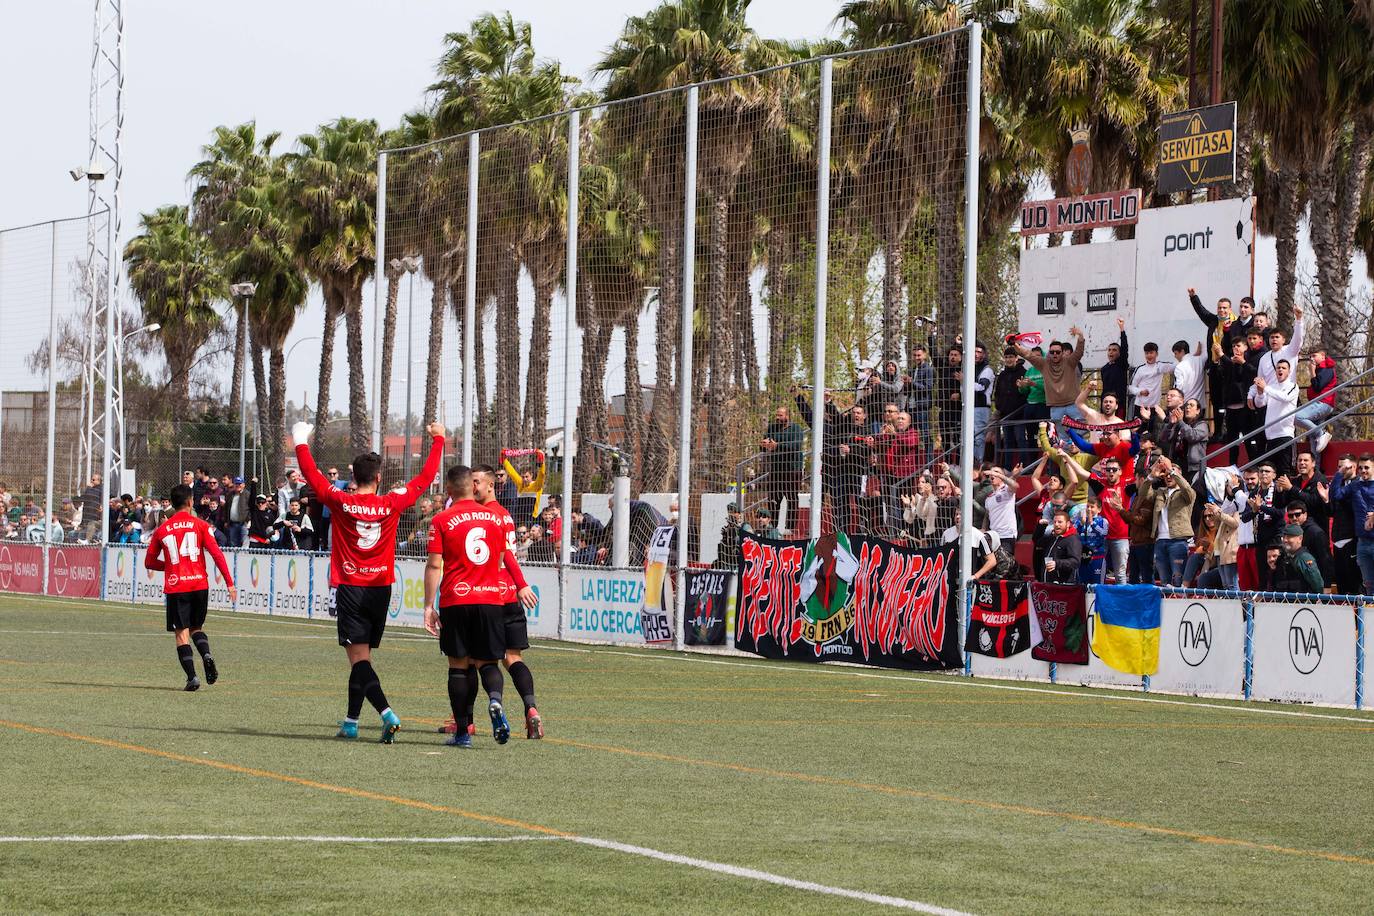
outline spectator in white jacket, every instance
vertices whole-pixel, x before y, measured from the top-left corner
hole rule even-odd
[[[1257,408],[1262,406],[1265,411],[1265,435],[1269,449],[1280,448],[1270,458],[1278,475],[1287,475],[1292,467],[1292,455],[1295,427],[1294,415],[1298,398],[1298,387],[1291,377],[1291,363],[1285,359],[1277,359],[1275,363],[1276,380],[1268,382],[1262,377],[1257,377],[1253,387],[1254,393],[1252,399]]]
[[[1293,338],[1291,342],[1286,341],[1284,333],[1276,327],[1268,330],[1266,339],[1269,349],[1258,358],[1257,373],[1259,378],[1272,385],[1277,380],[1277,366],[1280,361],[1288,360],[1291,376],[1291,367],[1297,364],[1304,337],[1303,328],[1303,308],[1295,304],[1294,311]]]
[[[1139,414],[1146,415],[1158,405],[1166,387],[1164,381],[1165,376],[1173,367],[1172,363],[1158,361],[1158,344],[1148,341],[1143,348],[1145,362],[1136,368],[1127,390],[1132,397]]]
[[[1205,414],[1206,411],[1206,397],[1205,388],[1207,361],[1203,354],[1202,342],[1198,342],[1194,353],[1189,353],[1186,341],[1180,340],[1173,345],[1172,351],[1176,361],[1173,371],[1173,386],[1182,391],[1185,402],[1190,399],[1196,399]]]

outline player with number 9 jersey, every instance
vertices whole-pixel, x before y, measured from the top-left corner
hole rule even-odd
[[[306,444],[297,443],[296,454],[302,473],[314,491],[317,500],[331,511],[330,561],[330,585],[336,587],[342,584],[363,587],[391,586],[394,582],[396,533],[401,514],[411,507],[436,478],[444,450],[444,436],[435,435],[421,473],[398,489],[384,493],[372,492],[350,493],[336,489],[320,472]]]

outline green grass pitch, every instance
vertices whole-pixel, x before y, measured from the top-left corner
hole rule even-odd
[[[373,661],[404,726],[394,746],[377,745],[377,716],[367,707],[357,744],[332,738],[343,709],[346,662],[327,624],[214,613],[206,626],[223,675],[218,685],[187,695],[161,610],[5,596],[0,605],[0,910],[7,912],[523,912],[881,912],[903,903],[979,914],[1368,912],[1374,877],[1374,716],[1354,712],[1199,701],[1140,702],[1137,695],[912,674],[549,643],[528,652],[549,739],[527,742],[518,723],[509,746],[497,747],[483,728],[471,752],[445,748],[433,728],[448,714],[444,663],[433,640],[413,632],[390,632]],[[130,835],[246,838],[40,842],[40,836],[121,837]],[[524,838],[423,844],[414,838]],[[268,837],[355,837],[348,842]]]

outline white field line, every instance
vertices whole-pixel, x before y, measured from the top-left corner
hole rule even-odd
[[[964,912],[908,899],[855,890],[795,879],[760,870],[660,851],[650,848],[590,837],[574,836],[519,835],[513,836],[377,837],[311,835],[120,834],[105,835],[0,836],[0,844],[90,844],[144,842],[312,843],[331,844],[426,844],[432,845],[564,841],[697,869],[720,875],[756,881],[796,890],[856,900],[877,905],[942,916],[969,916]]]
[[[788,888],[856,900],[879,905],[942,916],[969,916],[962,911],[942,907],[918,901],[837,887],[785,877],[768,872],[664,852],[648,848],[588,837],[574,836],[566,839],[575,843],[690,867],[724,875],[767,883]]]
[[[148,638],[165,639],[169,636],[164,632],[112,632],[22,629],[0,629],[0,634],[67,636],[96,636],[104,638]],[[332,635],[273,634],[269,633],[258,634],[236,633],[213,630],[212,635],[217,639],[312,640],[334,641],[336,637]],[[435,637],[418,633],[389,633],[387,639],[394,641],[433,641]],[[551,646],[540,643],[532,645],[533,649],[587,654],[592,651],[587,649]],[[334,626],[321,624],[316,626],[333,630]]]
[[[966,687],[1018,692],[1025,692],[1092,700],[1106,700],[1199,708],[1239,713],[1296,717],[1354,722],[1366,725],[1374,724],[1374,717],[1317,713],[1273,708],[1260,705],[1236,705],[1107,693],[1095,689],[1091,694],[1045,687],[1017,686],[951,676],[926,677],[871,673],[844,666],[806,665],[782,663],[774,666],[748,662],[732,662],[674,654],[650,654],[608,650],[605,654],[644,660],[663,661],[678,661],[703,664],[749,668],[774,674],[822,674],[848,676],[859,678],[900,681],[956,687]]]

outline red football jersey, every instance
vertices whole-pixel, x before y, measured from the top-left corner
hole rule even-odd
[[[215,538],[213,529],[207,522],[188,511],[180,511],[165,521],[154,532],[145,555],[145,568],[164,571],[164,593],[173,594],[206,590],[210,587],[205,559],[206,552],[213,558],[227,585],[232,587],[233,582],[226,560]]]
[[[306,445],[296,446],[296,455],[303,475],[314,491],[317,500],[329,508],[331,513],[330,550],[330,585],[386,586],[394,583],[395,537],[401,513],[410,507],[435,479],[443,453],[444,438],[435,437],[425,463],[419,474],[398,491],[368,494],[352,494],[336,489],[319,471]]]
[[[482,505],[502,516],[505,532],[505,549],[503,555],[503,574],[506,580],[517,590],[526,587],[527,583],[519,566],[515,553],[515,537],[516,525],[509,511],[498,502],[494,500]]]
[[[515,589],[503,567],[503,559],[507,546],[506,522],[510,519],[499,507],[484,506],[468,499],[459,501],[435,517],[431,525],[428,552],[443,556],[443,573],[438,596],[438,606],[481,604],[503,604],[515,599]]]

